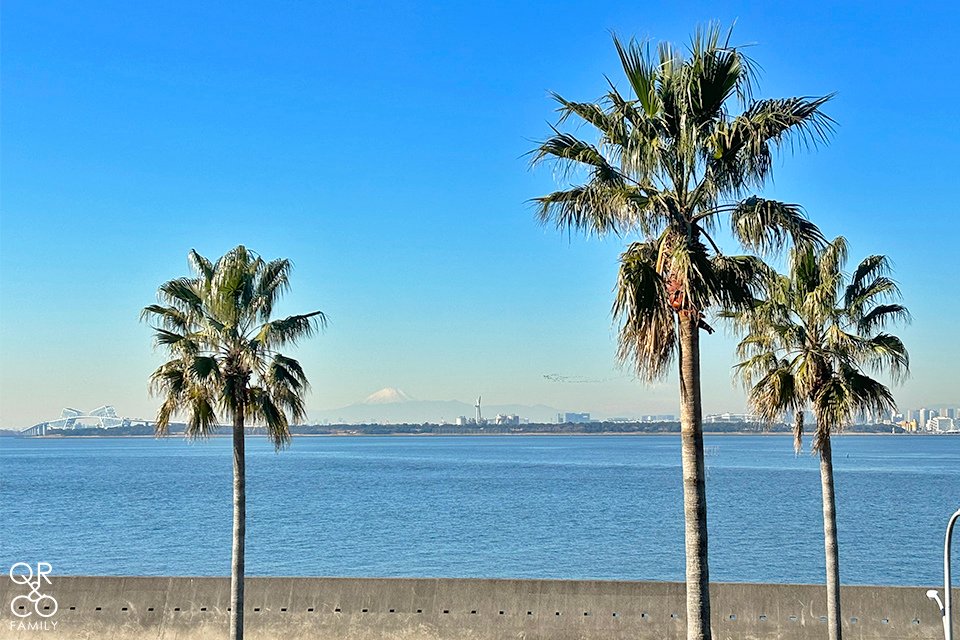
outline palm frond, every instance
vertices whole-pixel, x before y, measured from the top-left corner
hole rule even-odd
[[[863,259],[858,265],[851,277],[847,302],[863,290],[867,282],[882,276],[886,276],[890,274],[892,267],[889,258],[883,255],[872,255]]]
[[[257,316],[260,321],[267,321],[272,314],[273,307],[278,297],[289,289],[289,276],[292,269],[292,263],[287,259],[277,259],[264,264],[258,277],[253,300],[253,304],[256,308]]]
[[[196,340],[196,336],[189,334],[183,334],[168,330],[158,327],[154,327],[155,344],[159,347],[166,347],[172,352],[186,354],[193,354],[200,351],[200,346]]]
[[[900,293],[897,283],[886,275],[892,270],[887,256],[875,255],[867,258],[860,263],[854,273],[844,295],[844,305],[850,309],[856,317],[865,313],[868,307],[882,301],[899,297]]]
[[[535,165],[550,160],[587,166],[599,172],[605,179],[612,179],[620,177],[619,173],[595,145],[578,138],[573,134],[561,132],[553,127],[554,135],[540,143],[539,147],[532,152],[531,164]]]
[[[161,285],[158,292],[158,296],[167,303],[184,312],[194,312],[200,308],[202,301],[198,280],[184,277],[169,281]]]
[[[141,321],[146,321],[157,320],[161,322],[164,328],[173,331],[184,333],[191,332],[195,320],[190,315],[182,310],[172,306],[166,306],[155,304],[151,304],[143,309],[140,316]]]
[[[908,351],[900,338],[891,334],[881,333],[861,342],[858,358],[864,362],[878,373],[888,373],[895,382],[902,382],[909,374],[910,361]]]
[[[765,422],[770,423],[775,421],[786,412],[796,408],[798,403],[798,395],[796,389],[796,381],[793,373],[789,368],[778,361],[776,366],[770,370],[752,386],[748,398],[751,407]]]
[[[288,421],[284,412],[276,405],[274,394],[260,387],[250,387],[249,392],[250,400],[249,407],[251,416],[254,420],[262,422],[266,430],[267,436],[278,450],[289,445],[291,438]]]
[[[659,249],[654,242],[632,243],[621,256],[619,274],[612,314],[620,325],[617,357],[621,363],[633,362],[638,377],[646,381],[658,379],[665,373],[676,352],[676,332],[674,315],[669,303],[663,280],[656,267]]]
[[[824,238],[816,225],[808,220],[798,205],[785,203],[751,196],[738,204],[734,209],[731,215],[732,230],[742,245],[763,254],[769,254],[784,249],[788,237],[795,246],[808,247],[824,242]]]
[[[756,298],[766,281],[772,275],[772,269],[761,260],[753,256],[733,256],[715,255],[710,260],[710,268],[705,282],[709,289],[712,304],[728,311],[744,310],[753,308]]]
[[[281,386],[298,391],[305,390],[308,386],[308,382],[301,366],[297,360],[286,357],[280,354],[276,354],[271,362],[267,372],[266,379],[271,388]]]
[[[188,254],[188,261],[191,267],[197,275],[201,277],[204,281],[208,281],[212,279],[214,271],[214,266],[209,260],[201,255],[195,250],[192,248]]]
[[[320,310],[305,314],[295,315],[265,323],[253,340],[268,348],[275,348],[291,344],[295,344],[301,339],[312,336],[319,329],[326,325],[326,317]]]
[[[613,40],[619,56],[624,73],[638,101],[648,116],[653,117],[659,112],[661,105],[657,90],[658,74],[658,67],[648,43],[639,43],[632,38],[625,46],[615,34]]]
[[[559,191],[534,199],[537,209],[538,217],[542,224],[552,223],[559,229],[575,229],[590,235],[618,234],[638,221],[645,221],[651,203],[649,198],[635,187],[623,184],[607,184],[597,181],[563,191]]]
[[[183,407],[187,410],[186,437],[193,439],[199,439],[206,438],[214,434],[219,425],[215,409],[216,400],[206,388],[199,386],[192,386],[189,390],[188,398]]]
[[[857,329],[860,334],[865,335],[869,335],[878,329],[886,327],[889,323],[895,323],[908,324],[911,319],[911,315],[905,306],[898,304],[880,304],[860,316],[857,320]]]
[[[213,382],[221,378],[221,373],[219,368],[219,364],[215,356],[195,356],[189,359],[189,369],[191,374],[199,383],[203,384]]]
[[[689,101],[694,107],[693,116],[697,125],[719,121],[724,115],[724,106],[730,98],[735,96],[742,101],[752,98],[755,75],[752,61],[743,53],[742,49],[731,45],[732,25],[724,35],[721,24],[714,22],[697,28],[691,40],[690,49],[690,58],[687,64]]]
[[[570,117],[575,115],[585,122],[591,125],[603,135],[605,143],[613,147],[628,145],[628,132],[622,117],[617,117],[615,113],[608,113],[600,104],[589,102],[575,102],[567,100],[557,93],[551,92],[552,97],[562,106],[558,109],[560,114],[558,124],[566,122]]]
[[[710,172],[722,183],[732,189],[738,190],[748,186],[760,186],[770,175],[773,165],[773,152],[788,144],[792,148],[796,142],[805,147],[815,147],[819,144],[827,142],[833,129],[834,121],[822,112],[821,107],[834,96],[830,95],[817,98],[801,97],[763,100],[752,103],[742,114],[729,121],[724,120],[717,123],[711,137],[712,153],[706,158]]]

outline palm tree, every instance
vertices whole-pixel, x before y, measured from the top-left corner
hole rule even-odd
[[[613,313],[620,323],[618,359],[633,364],[641,380],[661,379],[679,353],[687,592],[687,636],[691,639],[710,639],[710,608],[699,361],[700,329],[712,332],[704,317],[711,308],[736,306],[747,301],[761,265],[752,257],[723,255],[712,235],[722,219],[728,222],[735,237],[746,250],[763,253],[778,249],[788,240],[803,246],[822,240],[819,232],[795,205],[749,195],[771,176],[774,153],[785,146],[818,144],[829,135],[833,123],[820,109],[831,96],[753,100],[754,64],[716,24],[696,31],[686,52],[664,42],[655,51],[647,44],[613,38],[631,93],[624,96],[612,82],[606,95],[596,102],[572,102],[554,93],[561,114],[552,135],[533,150],[533,164],[552,160],[565,175],[576,174],[583,183],[535,199],[541,222],[588,234],[637,233],[643,240],[630,244],[622,255]],[[590,139],[557,128],[572,117],[589,126]]]
[[[896,382],[909,373],[909,356],[900,338],[883,331],[888,324],[909,319],[907,308],[893,302],[900,296],[896,283],[889,278],[890,264],[884,255],[872,255],[861,261],[847,283],[842,272],[847,253],[846,239],[839,236],[820,251],[796,249],[791,252],[789,276],[771,276],[765,297],[753,308],[736,315],[736,323],[747,332],[737,349],[743,361],[735,367],[749,389],[749,401],[754,411],[769,423],[792,411],[796,452],[800,451],[804,426],[804,410],[811,406],[816,422],[811,450],[819,454],[826,563],[829,637],[833,640],[841,639],[838,551],[831,436],[860,415],[877,416],[896,408],[890,389],[868,375],[865,371],[888,372]]]
[[[245,515],[245,473],[244,430],[247,422],[261,424],[278,450],[290,443],[287,414],[295,422],[305,418],[303,396],[309,385],[300,363],[283,355],[277,350],[310,335],[326,321],[321,311],[271,320],[274,304],[289,287],[290,260],[280,259],[266,262],[241,244],[213,263],[193,250],[188,254],[194,277],[181,277],[162,284],[158,291],[159,304],[148,305],[141,317],[155,322],[155,343],[169,352],[171,358],[151,375],[151,391],[163,398],[156,420],[157,435],[166,434],[171,418],[180,412],[187,415],[186,436],[201,439],[216,432],[219,416],[229,416],[233,426],[233,529],[230,612],[231,640],[243,640]]]

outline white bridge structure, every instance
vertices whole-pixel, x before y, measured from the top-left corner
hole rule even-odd
[[[114,407],[110,405],[105,405],[88,412],[68,407],[63,409],[59,418],[42,422],[22,430],[23,435],[45,435],[48,429],[63,430],[71,430],[91,428],[109,429],[128,426],[132,423],[144,423],[144,420],[134,420],[118,416]]]

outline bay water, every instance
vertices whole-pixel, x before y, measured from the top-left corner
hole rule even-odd
[[[680,581],[685,576],[679,436],[515,436],[467,437],[296,437],[291,447],[278,453],[264,438],[250,437],[247,443],[247,575],[493,577]],[[50,562],[58,575],[229,575],[231,534],[231,443],[228,437],[190,443],[179,438],[92,438],[24,439],[0,439],[0,564]],[[845,435],[833,439],[842,579],[845,584],[934,585],[942,582],[942,544],[947,517],[960,506],[960,437]],[[824,575],[819,469],[815,456],[793,454],[791,437],[764,435],[706,436],[710,570],[713,581],[821,583]]]

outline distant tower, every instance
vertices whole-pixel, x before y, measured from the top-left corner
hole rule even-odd
[[[482,423],[481,408],[481,400],[482,396],[478,396],[477,402],[475,406],[476,410],[476,423],[478,426]]]

